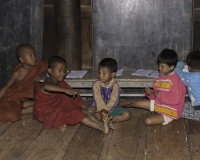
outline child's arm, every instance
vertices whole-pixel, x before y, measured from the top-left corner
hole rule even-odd
[[[181,83],[180,85],[180,80],[174,80],[176,79],[172,80],[173,84],[169,90],[170,91],[160,90],[156,97],[161,103],[168,105],[176,105],[180,103],[182,96],[186,96],[182,94],[185,94],[185,88]]]
[[[191,73],[187,72],[185,72],[183,71],[185,63],[181,61],[179,62],[178,62],[174,71],[178,74],[185,86],[188,86],[188,79],[190,79],[190,77]]]
[[[148,99],[153,100],[154,100],[157,95],[157,92],[151,89],[149,88],[151,87],[147,87],[146,89],[145,87],[145,95]]]
[[[10,86],[16,81],[19,76],[19,73],[17,72],[13,72],[10,77],[7,83],[0,91],[0,99],[4,96]]]
[[[41,79],[46,75],[47,75],[47,71],[46,71],[41,74],[40,75],[40,76],[35,77],[34,81],[36,82],[40,82]]]
[[[158,95],[155,97],[162,103],[168,105],[175,105],[180,103],[180,96],[179,92],[178,94],[179,90],[174,90],[169,92],[165,91],[160,91]]]
[[[77,92],[76,92],[72,89],[63,88],[55,85],[49,84],[44,84],[43,89],[44,91],[49,92],[57,92],[64,93],[70,95],[72,95],[74,98],[76,94],[77,96]]]

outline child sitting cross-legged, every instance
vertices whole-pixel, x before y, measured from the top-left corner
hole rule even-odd
[[[145,119],[145,124],[148,125],[165,124],[163,125],[170,123],[173,119],[177,120],[180,118],[182,111],[185,98],[186,89],[182,82],[177,73],[174,72],[174,68],[175,68],[178,61],[178,57],[177,53],[173,50],[169,49],[165,49],[158,55],[157,60],[158,68],[160,75],[155,81],[153,85],[153,90],[148,87],[144,90],[146,90],[146,95],[149,99],[150,100],[124,101],[119,104],[122,106],[134,107],[141,108],[156,112],[157,114],[150,115],[149,117]]]
[[[67,70],[67,66],[66,61],[62,58],[58,56],[52,56],[48,62],[48,73],[50,76],[42,83],[37,92],[35,96],[35,102],[33,108],[33,112],[34,118],[38,119],[39,121],[43,123],[44,128],[49,129],[60,128],[62,132],[66,130],[66,124],[70,125],[74,125],[80,122],[85,125],[89,127],[97,129],[107,134],[109,133],[109,129],[108,124],[109,120],[108,115],[104,114],[103,117],[103,122],[98,122],[92,119],[82,112],[82,108],[87,108],[83,103],[81,98],[64,80],[66,76]]]
[[[195,120],[200,121],[200,51],[193,51],[188,54],[186,59],[186,63],[179,61],[175,69],[175,72],[177,72],[185,86],[187,87],[187,91],[189,98],[191,101],[192,102],[188,101],[185,102],[182,114],[182,117]]]
[[[99,79],[95,82],[94,83],[92,87],[93,93],[93,97],[89,111],[95,115],[98,121],[102,119],[102,113],[108,113],[111,118],[112,116],[112,120],[109,122],[110,128],[115,129],[115,128],[112,123],[113,122],[118,122],[125,121],[131,118],[131,116],[130,112],[126,109],[119,106],[120,91],[121,91],[119,84],[115,81],[115,78],[117,70],[117,65],[118,67],[116,60],[115,60],[111,58],[104,58],[99,64],[98,73],[98,77]]]
[[[17,56],[20,63],[16,66],[12,72],[8,81],[4,87],[0,90],[0,121],[5,122],[15,122],[22,119],[21,116],[23,114],[28,114],[32,113],[34,100],[33,102],[34,94],[34,83],[35,81],[39,81],[42,74],[46,74],[47,67],[47,63],[44,61],[40,59],[36,58],[35,50],[34,49],[31,45],[27,44],[22,44],[24,45],[20,45],[17,49]]]

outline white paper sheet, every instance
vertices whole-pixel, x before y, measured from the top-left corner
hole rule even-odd
[[[87,72],[87,70],[73,70],[65,77],[68,78],[83,78],[83,77]]]
[[[117,70],[116,75],[117,76],[121,76],[123,72],[123,69],[119,69],[121,70]]]
[[[146,77],[156,78],[160,75],[158,71],[154,71],[149,75]]]
[[[143,76],[149,77],[156,78],[159,76],[159,72],[154,70],[153,70],[140,69],[136,70],[136,71],[132,73],[132,75]]]

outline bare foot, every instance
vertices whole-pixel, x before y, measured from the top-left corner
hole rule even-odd
[[[63,132],[65,132],[67,129],[66,124],[65,124],[62,126],[58,128]]]
[[[109,127],[114,130],[116,129],[116,128],[113,124],[111,120],[109,122]]]
[[[102,114],[104,115],[103,118],[104,129],[103,130],[104,133],[107,134],[109,133],[109,128],[108,124],[111,118],[107,116],[109,115],[107,114]]]

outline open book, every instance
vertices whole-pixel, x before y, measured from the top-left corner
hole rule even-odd
[[[117,76],[121,76],[123,72],[123,69],[119,69],[121,70],[117,70],[116,75]]]
[[[68,78],[83,78],[83,77],[87,72],[87,70],[73,70],[65,77]]]
[[[144,76],[153,78],[157,78],[159,76],[159,72],[154,70],[147,70],[143,69],[139,69],[137,70],[131,74],[133,75],[140,76]]]

